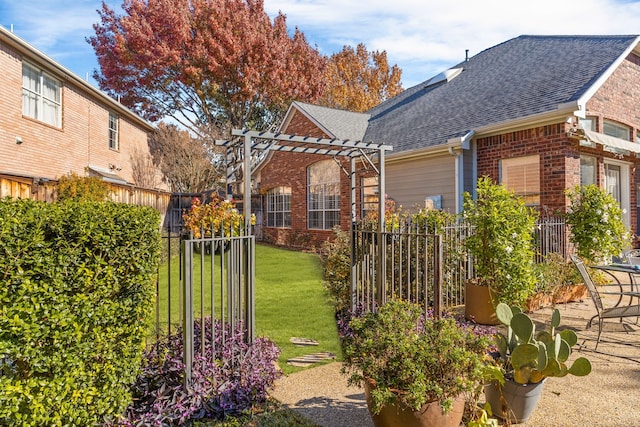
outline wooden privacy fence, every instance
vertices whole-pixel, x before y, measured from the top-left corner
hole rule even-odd
[[[23,177],[11,175],[0,175],[0,198],[10,197],[15,198],[30,199],[48,202],[55,202],[57,194],[57,181],[34,177]],[[115,202],[151,207],[158,211],[163,219],[168,209],[171,193],[165,191],[141,188],[129,185],[109,183],[110,191],[109,199]]]
[[[352,226],[352,309],[370,311],[392,299],[405,299],[424,306],[425,312],[432,310],[435,316],[441,315],[443,309],[464,304],[464,290],[466,281],[473,276],[473,261],[466,251],[464,241],[473,231],[472,227],[463,222],[457,221],[445,225],[438,230],[438,234],[430,233],[425,228],[407,221],[400,224],[392,230],[382,232],[372,229],[370,224],[357,223]],[[567,230],[563,217],[540,217],[537,222],[533,237],[535,262],[542,262],[548,253],[560,253],[564,258],[568,256]]]

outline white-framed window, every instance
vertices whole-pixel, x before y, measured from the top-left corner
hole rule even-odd
[[[362,202],[361,211],[362,218],[364,218],[369,214],[373,214],[377,215],[378,211],[378,176],[374,177],[363,177],[361,181],[361,198]]]
[[[604,119],[603,124],[603,133],[607,135],[622,139],[627,141],[631,141],[631,127],[609,120]]]
[[[597,159],[591,156],[581,155],[580,158],[580,182],[581,186],[592,185],[597,183],[596,179],[597,175]]]
[[[108,125],[109,127],[108,134],[109,148],[115,150],[119,150],[119,135],[118,124],[119,118],[117,114],[110,112],[109,115],[109,121]]]
[[[61,83],[55,78],[43,71],[27,63],[23,62],[22,71],[22,112],[23,116],[30,117],[56,127],[61,127],[61,116],[62,110],[61,99]]]
[[[580,118],[579,121],[579,127],[585,130],[596,131],[596,127],[597,117],[589,116],[585,117],[587,118]]]
[[[501,160],[501,182],[507,189],[524,198],[526,204],[530,206],[540,206],[540,161],[538,155],[520,157]]]
[[[287,228],[291,227],[291,187],[280,186],[272,189],[267,192],[267,227],[283,228]]]
[[[320,229],[329,230],[340,223],[340,169],[338,164],[333,160],[325,160],[313,164],[308,167],[307,182],[307,221],[309,229]]]

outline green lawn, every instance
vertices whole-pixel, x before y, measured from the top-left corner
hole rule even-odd
[[[332,307],[327,302],[322,286],[322,271],[319,259],[315,254],[292,251],[259,244],[256,247],[255,307],[256,321],[256,335],[270,337],[282,351],[280,365],[285,374],[301,369],[286,365],[286,359],[305,354],[326,351],[333,353],[340,359],[340,346]],[[170,264],[166,263],[160,268],[159,291],[159,315],[162,328],[166,328],[169,311],[167,284],[169,273],[171,277],[171,323],[178,325],[181,300],[179,291],[180,267],[178,257],[173,257]],[[312,338],[320,344],[312,347],[296,347],[288,340],[292,337]],[[201,272],[200,255],[195,255],[194,283],[199,283]],[[194,304],[199,317],[202,299],[198,285],[194,295]],[[209,279],[211,272],[211,259],[208,255],[204,259],[204,270],[205,278]],[[205,313],[211,313],[210,290],[204,292]],[[216,306],[219,306],[220,289],[216,289]],[[220,273],[215,262],[214,273],[218,279]]]

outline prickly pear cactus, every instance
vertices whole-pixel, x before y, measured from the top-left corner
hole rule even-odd
[[[537,383],[548,377],[562,377],[567,375],[584,376],[591,372],[591,364],[585,357],[578,357],[569,368],[565,363],[569,358],[572,352],[571,347],[577,344],[577,336],[573,330],[566,330],[556,333],[556,329],[560,324],[561,319],[559,310],[555,309],[552,315],[549,330],[543,330],[536,333],[536,327],[530,317],[517,307],[510,307],[503,303],[499,303],[496,309],[497,316],[500,322],[508,327],[507,334],[496,334],[496,344],[507,374],[512,374],[515,382],[522,384]]]

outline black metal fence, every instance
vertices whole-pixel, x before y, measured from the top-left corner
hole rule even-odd
[[[473,276],[473,263],[464,246],[464,239],[473,232],[472,227],[463,222],[455,221],[442,227],[438,234],[430,234],[418,225],[406,221],[390,231],[381,232],[371,229],[370,225],[358,223],[352,228],[352,286],[353,306],[369,311],[391,299],[401,298],[424,305],[425,311],[431,310],[438,316],[443,308],[456,306],[464,304],[464,289],[466,281]],[[560,253],[565,259],[568,255],[567,232],[563,217],[541,217],[537,222],[534,232],[535,262],[542,262],[549,253]]]
[[[194,353],[199,351],[204,354],[206,345],[214,342],[213,327],[210,331],[212,336],[205,336],[205,328],[200,328],[200,340],[194,340],[194,324],[199,319],[211,318],[220,320],[222,331],[215,331],[225,339],[241,323],[246,332],[246,341],[253,341],[255,333],[255,236],[241,231],[239,235],[225,236],[223,232],[206,237],[196,238],[187,233],[172,233],[168,231],[164,234],[165,256],[159,274],[156,305],[156,324],[157,338],[163,335],[175,333],[179,326],[182,330],[184,346],[185,376],[188,382],[191,377]],[[201,343],[200,348],[193,348],[196,341]]]

